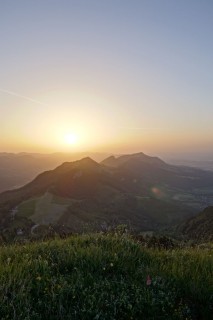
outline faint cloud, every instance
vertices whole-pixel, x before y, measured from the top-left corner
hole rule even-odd
[[[47,106],[49,105],[35,99],[33,99],[30,97],[23,95],[20,94],[12,91],[7,90],[0,88],[0,92],[5,93],[9,95],[15,96],[19,98],[27,100],[32,102],[38,104],[45,106]]]

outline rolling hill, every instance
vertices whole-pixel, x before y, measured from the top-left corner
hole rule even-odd
[[[18,188],[24,185],[29,182],[36,177],[36,176],[44,171],[53,169],[57,166],[66,161],[74,161],[82,158],[89,155],[91,157],[96,161],[100,161],[106,157],[106,154],[96,153],[56,153],[50,154],[28,153],[20,153],[16,154],[12,153],[0,153],[0,192],[13,189]]]
[[[47,171],[39,175],[31,182],[21,188],[1,193],[0,198],[0,208],[1,230],[20,227],[31,228],[35,226],[50,225],[64,226],[73,231],[78,231],[87,228],[102,230],[114,225],[125,223],[135,230],[156,230],[176,224],[199,211],[203,204],[201,195],[206,194],[206,201],[211,201],[211,187],[213,183],[213,173],[195,169],[168,165],[160,159],[155,157],[150,157],[142,153],[127,155],[116,158],[112,157],[106,159],[100,164],[88,157],[77,161],[64,163],[53,170]]]

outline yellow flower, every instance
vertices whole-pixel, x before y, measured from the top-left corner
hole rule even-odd
[[[39,276],[35,279],[39,281],[41,280],[41,277]]]

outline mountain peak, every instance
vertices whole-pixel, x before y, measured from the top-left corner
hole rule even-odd
[[[72,169],[77,167],[82,168],[94,168],[99,166],[99,164],[95,161],[89,157],[87,157],[71,162],[65,162],[55,169],[55,170],[59,171],[58,170],[68,171]]]
[[[85,163],[90,163],[97,164],[97,162],[91,158],[89,157],[85,157],[79,160],[77,160],[78,162]]]
[[[116,167],[134,161],[134,162],[137,161],[152,165],[161,166],[163,166],[167,164],[162,160],[160,158],[156,157],[149,156],[143,153],[144,152],[140,152],[138,153],[124,155],[117,157],[111,156],[102,161],[101,163],[107,166]]]
[[[85,158],[80,159],[82,160],[78,160],[72,163],[75,164],[77,166],[83,167],[85,168],[89,167],[87,168],[95,168],[99,166],[99,165],[96,161],[89,157],[85,157]]]
[[[116,157],[112,155],[113,156],[110,156],[105,159],[100,163],[107,166],[112,166],[112,167],[116,166],[117,161],[116,163]]]

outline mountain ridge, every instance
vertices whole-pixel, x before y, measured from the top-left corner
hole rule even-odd
[[[118,166],[126,163],[133,160],[140,161],[146,163],[158,165],[160,165],[162,166],[167,164],[164,161],[157,157],[149,156],[143,153],[144,152],[139,152],[139,153],[123,155],[117,157],[113,156],[111,156],[103,160],[101,163],[105,165]]]
[[[65,162],[54,169],[42,173],[29,183],[18,189],[4,192],[0,194],[0,218],[3,226],[7,220],[7,227],[11,224],[11,212],[16,212],[16,220],[20,218],[31,219],[35,224],[50,223],[66,225],[76,230],[85,224],[95,224],[99,229],[102,224],[114,224],[125,223],[131,225],[132,229],[145,230],[155,230],[175,224],[195,214],[201,206],[201,200],[195,197],[191,200],[191,205],[188,205],[189,200],[185,199],[186,195],[192,198],[192,194],[186,194],[188,186],[193,187],[195,183],[202,186],[208,179],[213,184],[213,176],[207,176],[205,172],[168,165],[158,157],[150,157],[142,153],[123,156],[116,158],[111,156],[108,160],[98,163],[89,157],[71,162]],[[107,165],[103,163],[116,161],[116,165]]]

